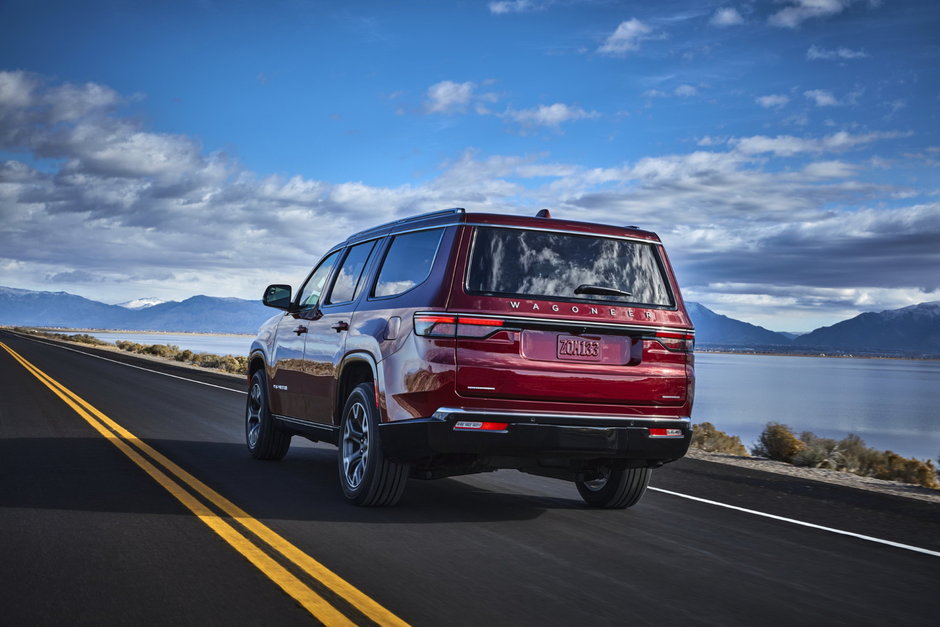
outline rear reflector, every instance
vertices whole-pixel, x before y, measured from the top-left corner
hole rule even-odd
[[[508,423],[496,422],[459,421],[454,425],[454,430],[486,431],[495,432],[506,432],[508,428]]]
[[[675,428],[650,428],[649,433],[650,437],[683,437],[683,433],[681,429]]]

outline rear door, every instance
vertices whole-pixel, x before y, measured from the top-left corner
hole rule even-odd
[[[686,369],[692,337],[687,319],[678,307],[659,242],[637,239],[485,226],[477,226],[472,234],[461,296],[453,300],[451,310],[473,312],[457,319],[457,392],[463,396],[538,401],[624,405],[683,405],[688,397]]]

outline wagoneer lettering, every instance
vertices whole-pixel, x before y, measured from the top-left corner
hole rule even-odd
[[[262,301],[282,311],[266,322],[250,350],[245,424],[248,451],[257,459],[281,459],[295,435],[336,445],[340,488],[350,503],[367,506],[392,505],[399,500],[408,482],[505,468],[572,481],[589,507],[626,508],[641,500],[653,469],[684,455],[689,445],[694,385],[693,330],[662,244],[655,234],[637,229],[555,219],[468,213],[454,209],[407,218],[358,233],[330,249],[295,293],[289,285],[269,285]]]

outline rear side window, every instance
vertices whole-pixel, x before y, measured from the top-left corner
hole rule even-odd
[[[330,304],[347,302],[355,299],[359,292],[359,285],[364,267],[365,268],[375,246],[375,241],[365,242],[351,247],[337,273],[329,299]]]
[[[596,236],[485,227],[477,227],[472,248],[466,284],[468,291],[476,293],[614,302],[660,306],[672,306],[674,302],[655,246],[647,243]],[[590,293],[605,291],[597,288],[611,288],[605,293]]]
[[[425,281],[429,275],[443,234],[443,229],[433,229],[394,236],[378,274],[373,294],[376,297],[388,297],[403,293]]]

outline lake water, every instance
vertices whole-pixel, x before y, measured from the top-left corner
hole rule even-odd
[[[114,343],[121,340],[133,342],[145,345],[164,344],[177,346],[183,350],[190,350],[196,353],[209,353],[219,355],[247,355],[254,336],[248,335],[214,335],[194,334],[148,333],[96,331],[81,332],[90,335],[107,342]]]
[[[870,447],[935,461],[940,453],[940,361],[797,357],[696,353],[696,393],[693,422],[708,421],[727,433],[739,436],[748,448],[756,441],[767,421],[786,423],[794,432],[811,431],[822,437],[841,438],[850,433],[858,434]]]
[[[827,358],[696,353],[696,395],[693,416],[694,423],[708,421],[727,433],[739,436],[748,448],[755,442],[766,423],[772,421],[787,424],[796,432],[811,431],[822,437],[841,438],[850,433],[860,435],[870,447],[935,461],[940,453],[940,361],[921,361],[843,358]],[[197,352],[246,356],[253,336],[217,336],[193,334],[97,332],[89,333],[108,342],[124,340],[145,344],[171,344]]]

